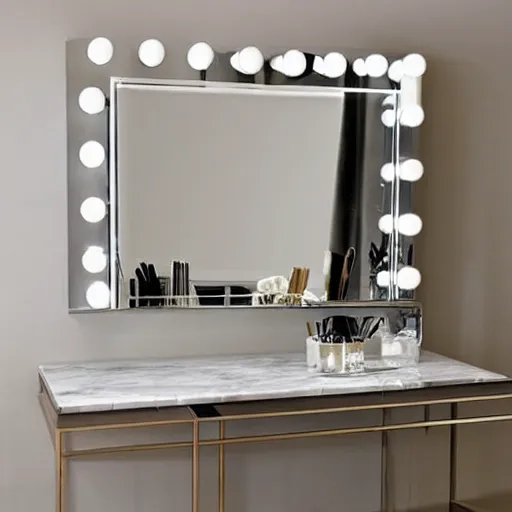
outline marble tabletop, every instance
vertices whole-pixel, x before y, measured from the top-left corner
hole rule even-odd
[[[234,402],[257,400],[352,394],[422,388],[428,387],[493,382],[507,380],[505,376],[480,369],[433,353],[423,352],[418,366],[354,376],[324,376],[307,371],[304,354],[245,355],[201,358],[174,359],[136,360],[44,365],[39,368],[39,375],[57,412],[63,414],[199,404]]]

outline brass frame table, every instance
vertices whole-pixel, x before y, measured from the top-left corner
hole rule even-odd
[[[387,432],[450,426],[450,503],[453,511],[472,510],[456,500],[457,450],[457,431],[459,425],[512,421],[512,412],[499,415],[466,416],[459,414],[459,405],[464,404],[494,401],[501,402],[512,398],[512,380],[494,382],[470,384],[376,393],[312,397],[246,402],[181,406],[153,409],[67,414],[59,414],[53,405],[49,391],[42,380],[39,398],[54,444],[56,468],[56,512],[66,512],[67,464],[69,460],[90,456],[107,456],[114,453],[165,450],[187,447],[191,449],[192,463],[192,512],[200,512],[199,487],[200,463],[199,456],[201,447],[218,446],[218,512],[225,512],[225,446],[236,444],[347,435],[360,433],[377,432],[382,433],[381,511],[386,512]],[[306,431],[287,430],[282,433],[226,437],[226,424],[233,422],[285,417],[289,418],[371,410],[382,411],[380,424],[362,427]],[[140,444],[71,450],[65,450],[65,437],[70,433],[157,427],[189,425],[192,432],[192,441],[149,444]],[[423,407],[425,412],[423,421],[394,423],[388,421],[389,411],[412,407]],[[216,439],[201,440],[200,435],[200,426],[214,423],[218,425],[218,435]],[[449,413],[446,418],[431,420],[429,414],[430,406],[449,405]]]

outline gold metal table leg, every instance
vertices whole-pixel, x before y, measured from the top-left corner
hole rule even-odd
[[[199,512],[199,430],[200,424],[198,420],[196,419],[193,424],[193,440],[192,475],[193,479],[192,484],[192,512]]]
[[[219,465],[218,468],[218,512],[224,512],[225,504],[225,459],[224,444],[219,444],[218,451],[219,449],[218,458]],[[219,440],[223,440],[225,437],[225,422],[221,420],[219,422]]]
[[[381,505],[381,512],[387,512],[387,497],[388,475],[388,462],[387,458],[388,446],[388,432],[384,431],[381,434],[381,494],[380,499]],[[385,427],[387,420],[387,410],[383,408],[382,413],[382,426]]]
[[[66,481],[65,474],[66,470],[65,459],[63,455],[63,438],[64,434],[58,429],[56,429],[55,436],[55,450],[56,458],[55,462],[56,466],[56,512],[65,512],[65,489]]]
[[[457,483],[457,459],[458,453],[457,424],[451,424],[450,427],[450,472],[449,476],[450,482],[450,502],[456,499]],[[454,420],[458,419],[458,404],[456,403],[451,404],[450,419]]]

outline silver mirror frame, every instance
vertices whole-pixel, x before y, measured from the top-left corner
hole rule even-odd
[[[110,105],[114,98],[116,85],[125,79],[156,83],[169,80],[223,82],[243,84],[267,84],[279,86],[318,86],[335,88],[346,87],[343,61],[358,76],[368,75],[371,88],[400,90],[400,108],[393,116],[399,115],[405,126],[399,130],[401,160],[418,161],[419,132],[417,128],[423,120],[423,111],[421,107],[421,77],[424,71],[424,58],[415,54],[399,57],[348,51],[342,53],[313,51],[301,52],[284,48],[262,49],[251,47],[235,51],[218,53],[204,43],[177,46],[175,42],[162,39],[143,42],[111,42],[112,54],[107,43],[102,49],[98,42],[110,41],[103,38],[70,40],[66,44],[67,97],[68,230],[68,306],[70,312],[80,312],[116,309],[116,290],[111,286],[114,269],[111,264],[115,259],[115,244],[111,234],[111,223],[115,221],[115,195],[109,192],[109,183],[115,183],[108,174],[114,169],[115,147],[110,147],[110,141],[115,140],[113,122],[109,121]],[[423,170],[411,179],[403,180],[401,164],[395,165],[392,192],[395,210],[392,214],[392,241],[391,256],[398,269],[398,242],[400,234],[400,215],[411,214],[413,182],[420,178]],[[101,152],[92,155],[92,168],[87,168],[80,159],[81,148],[88,141],[98,142],[105,150],[101,161]],[[104,204],[104,213],[93,211],[95,223],[86,221],[81,213],[88,198],[95,198]],[[410,290],[404,295],[395,276],[389,284],[389,300],[414,299],[414,290]],[[314,74],[302,77],[297,75],[296,63],[301,61],[299,54],[313,59]],[[80,95],[86,88],[94,88],[92,113],[85,112],[79,102]],[[97,256],[92,273],[84,268],[85,254]],[[412,107],[422,118],[412,120],[405,115],[405,106]],[[95,113],[101,106],[101,96],[97,88],[104,94],[104,109]],[[199,45],[204,50],[201,58],[196,58]],[[93,297],[91,285],[103,297]],[[294,62],[295,68],[286,66],[286,62]],[[251,54],[252,60],[248,61],[241,58]],[[409,75],[403,70],[409,66]]]

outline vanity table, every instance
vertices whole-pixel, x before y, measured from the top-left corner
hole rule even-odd
[[[236,356],[185,359],[116,361],[41,366],[39,372],[41,387],[39,398],[55,448],[57,493],[56,512],[66,512],[66,492],[69,461],[89,456],[104,457],[120,452],[131,453],[189,447],[192,460],[192,512],[200,512],[200,452],[203,447],[218,447],[218,511],[225,511],[225,469],[230,460],[224,450],[229,446],[244,443],[274,442],[305,438],[318,438],[370,432],[382,433],[382,482],[386,482],[386,433],[393,431],[450,426],[450,494],[453,510],[483,510],[455,503],[457,463],[457,429],[459,425],[512,420],[512,411],[498,416],[467,416],[458,409],[461,404],[512,399],[512,381],[506,377],[428,352],[423,352],[419,364],[414,367],[382,371],[356,376],[323,376],[307,372],[303,354]],[[307,416],[318,418],[343,413],[381,410],[380,423],[348,428],[294,430],[290,429],[269,434],[231,435],[228,430],[236,423],[286,417],[295,421]],[[107,446],[77,450],[66,450],[66,440],[69,435],[80,432],[92,432],[161,427],[175,427],[179,425],[189,428],[189,437],[179,442],[137,445]],[[392,410],[422,406],[424,410],[424,420],[416,422],[389,421]],[[429,414],[430,406],[446,405],[446,415],[432,419]],[[218,426],[216,438],[202,436],[202,429],[211,424]],[[381,510],[386,510],[384,484]]]
[[[418,362],[422,340],[422,309],[413,299],[423,277],[416,265],[416,239],[424,225],[413,204],[414,190],[425,172],[418,155],[419,129],[424,120],[421,90],[427,62],[420,54],[387,55],[346,49],[275,47],[269,44],[231,48],[203,41],[184,45],[168,34],[159,39],[115,41],[101,37],[66,42],[68,258],[68,304],[70,314],[127,311],[143,315],[156,310],[188,310],[195,320],[208,309],[301,310],[309,340],[328,364],[322,371],[365,370],[359,375],[322,375],[309,372],[305,354],[267,355],[114,362],[42,366],[40,399],[55,447],[57,474],[56,512],[70,512],[68,462],[73,459],[176,449],[190,450],[192,512],[245,510],[243,504],[234,505],[226,491],[230,465],[231,451],[225,448],[245,444],[284,442],[299,439],[331,438],[351,434],[374,433],[371,462],[356,476],[351,465],[345,489],[379,476],[367,472],[381,464],[381,494],[372,496],[371,506],[387,512],[388,439],[393,431],[447,427],[450,431],[450,499],[455,510],[472,510],[469,503],[456,502],[457,426],[511,420],[512,414],[470,416],[464,404],[512,399],[512,380],[425,351]],[[131,441],[119,446],[94,437],[93,447],[76,446],[74,433],[136,432],[151,431],[151,444]],[[410,359],[392,368],[366,368],[366,347],[375,347],[375,356]],[[216,475],[218,483],[214,504],[206,498],[200,475]],[[208,448],[215,452],[217,470],[200,460]],[[158,427],[175,438],[154,441]],[[331,472],[340,479],[340,462],[337,458]],[[329,486],[339,500],[340,486]],[[275,351],[285,350],[274,336]],[[329,473],[322,457],[320,473]],[[323,509],[316,501],[310,509]]]

